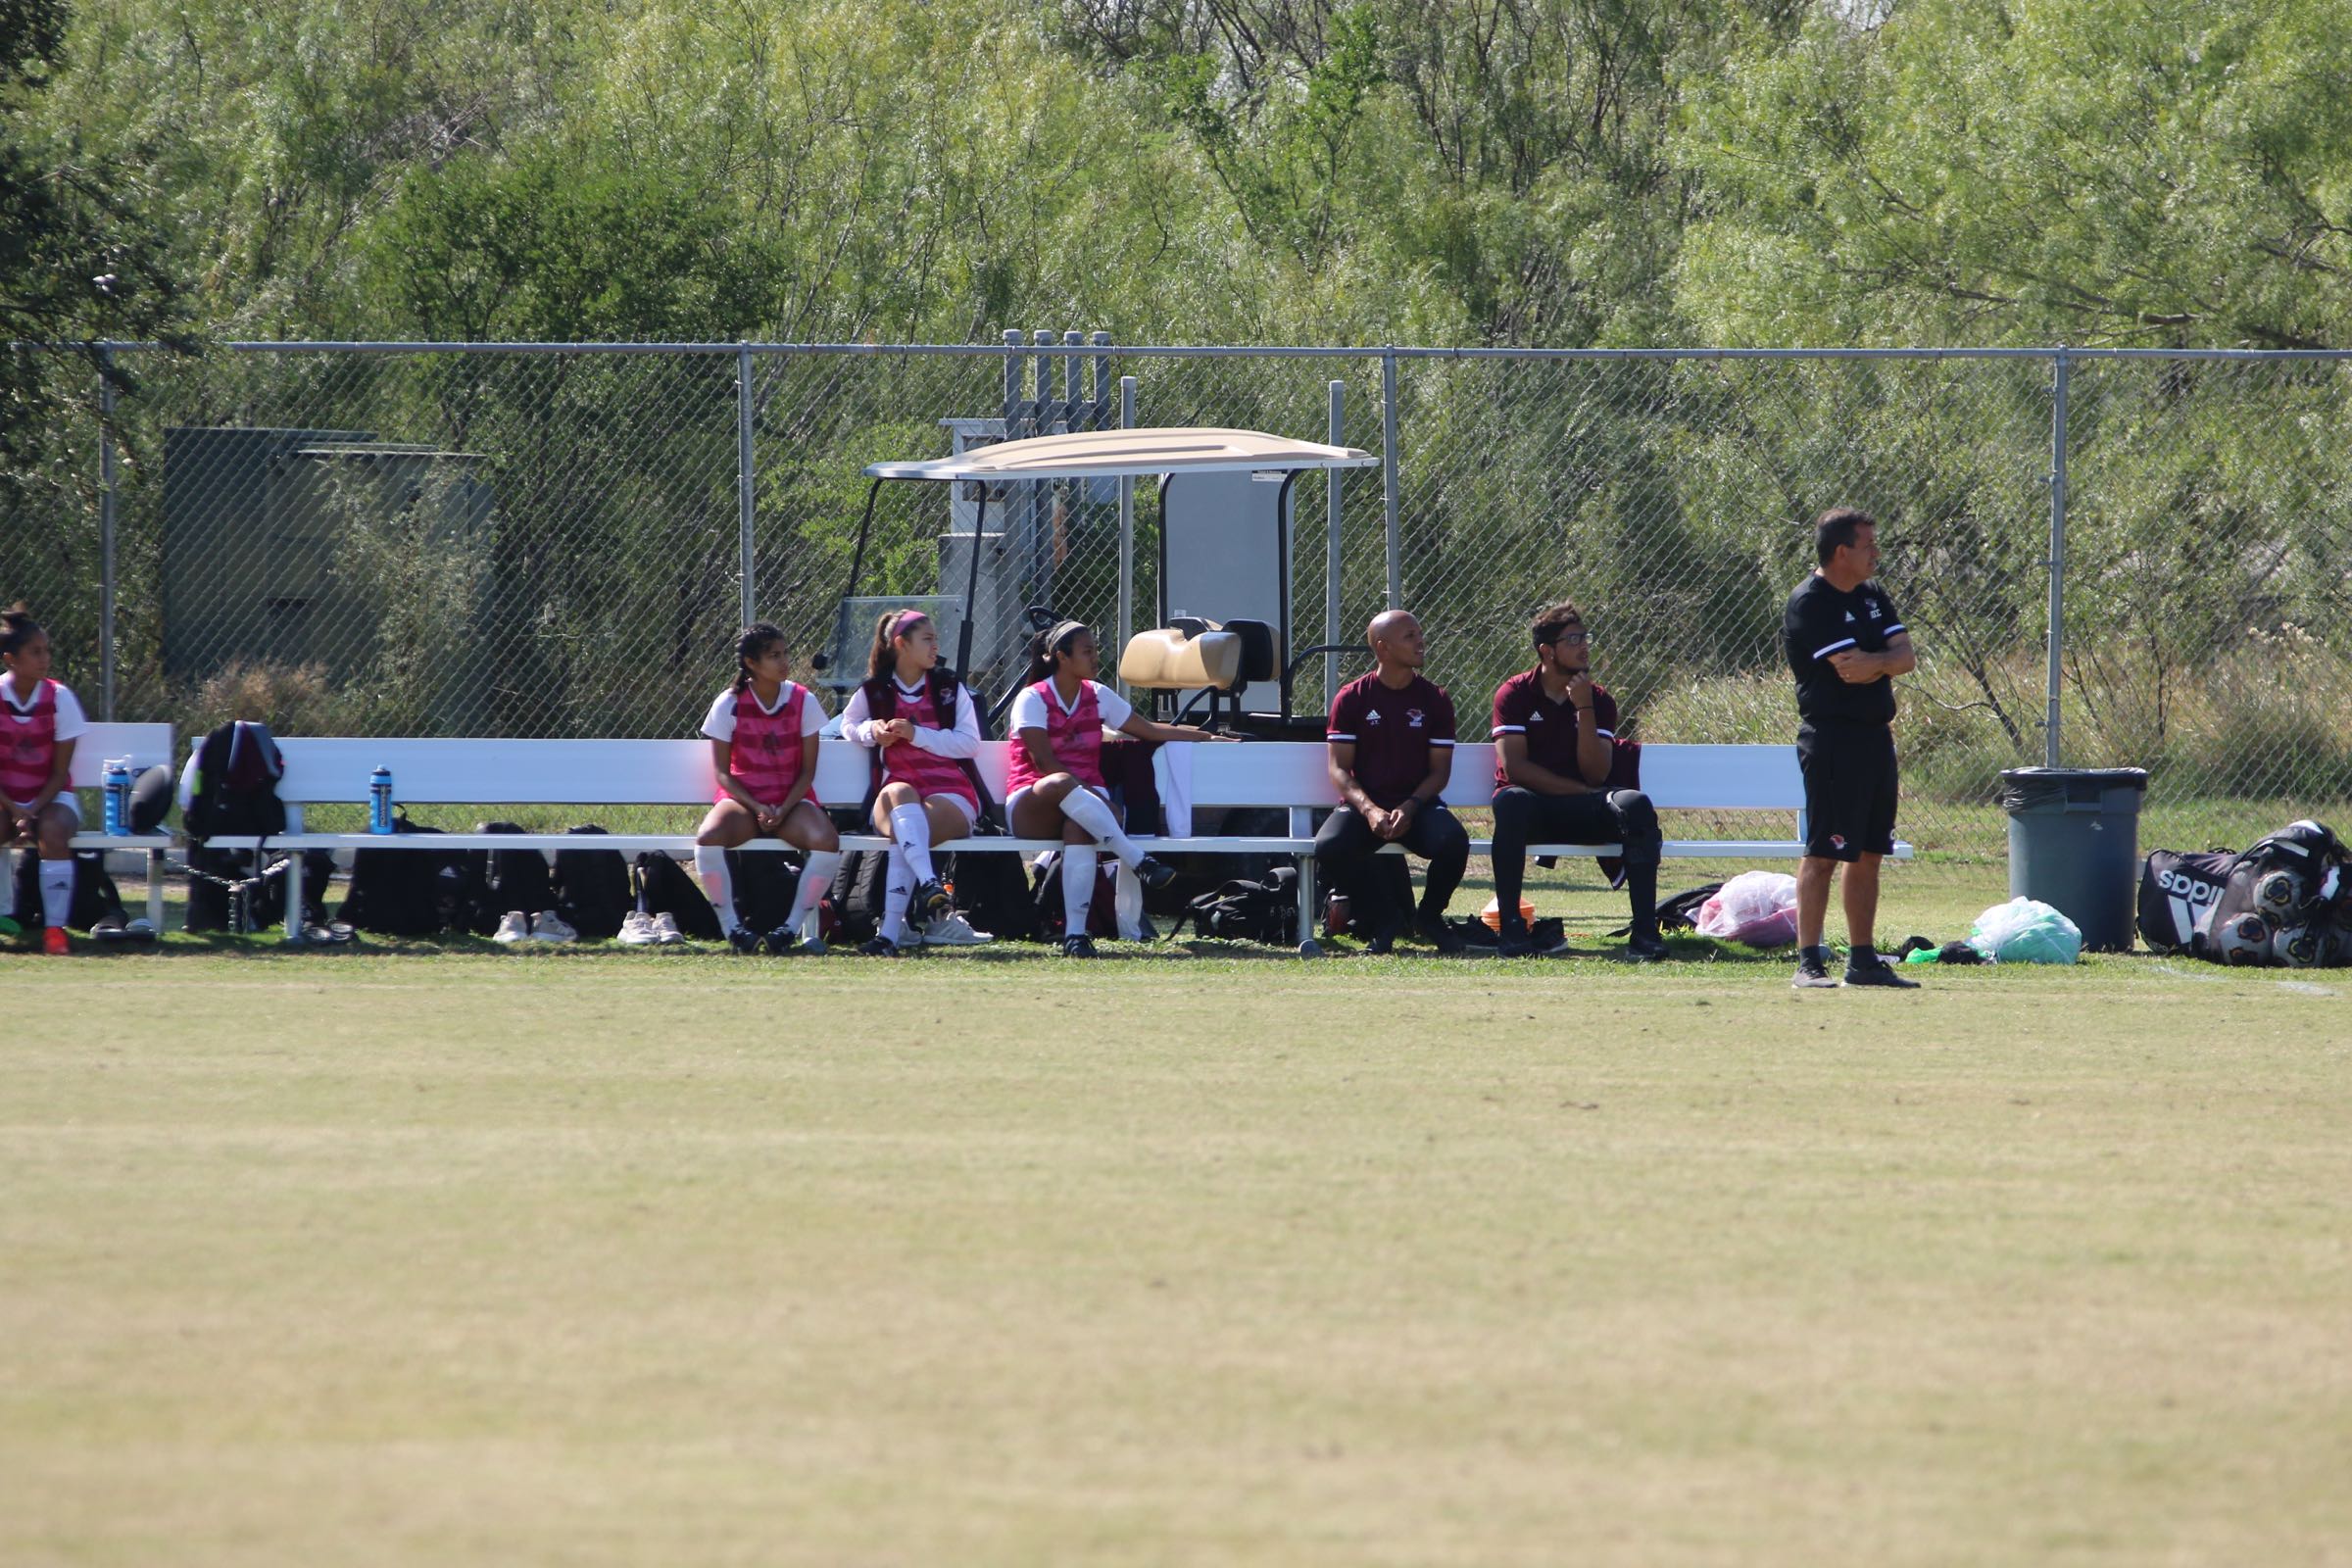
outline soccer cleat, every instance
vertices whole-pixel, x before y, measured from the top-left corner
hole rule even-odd
[[[1919,982],[1904,977],[1875,953],[1865,960],[1850,955],[1844,976],[1844,984],[1851,987],[1872,987],[1897,989],[1919,989]]]
[[[11,939],[24,935],[24,927],[12,916],[0,916],[0,939]],[[8,874],[4,862],[0,860],[0,875]]]
[[[1661,937],[1655,934],[1630,936],[1624,953],[1629,961],[1644,963],[1663,961],[1669,957],[1669,952]]]
[[[655,941],[662,946],[684,945],[687,940],[677,925],[673,915],[666,910],[653,916],[651,923]]]
[[[48,956],[67,956],[70,951],[70,940],[66,928],[58,926],[50,926],[45,928],[43,940],[43,952]]]
[[[1062,956],[1074,958],[1093,958],[1099,956],[1090,934],[1082,933],[1066,937],[1061,941],[1060,952]]]
[[[912,891],[909,902],[909,914],[925,923],[932,922],[952,913],[954,907],[951,896],[937,879],[928,879],[918,884]]]
[[[531,920],[531,940],[547,944],[564,944],[577,942],[579,933],[556,911],[539,911]]]
[[[993,935],[975,930],[962,915],[951,911],[930,921],[923,927],[920,940],[924,946],[961,947],[981,945],[994,941]]]
[[[490,940],[503,945],[514,945],[532,939],[528,918],[524,912],[519,910],[510,910],[503,915]]]
[[[1509,958],[1534,956],[1538,950],[1536,941],[1525,923],[1515,917],[1503,922],[1498,929],[1495,953],[1497,956]]]
[[[1147,891],[1155,891],[1166,886],[1177,875],[1174,868],[1153,858],[1148,856],[1141,859],[1134,869],[1134,875]]]
[[[827,956],[829,949],[821,934],[813,933],[799,943],[797,951],[804,956],[820,957]]]
[[[899,946],[889,938],[877,935],[860,945],[857,951],[861,956],[873,957],[896,958],[900,956]]]
[[[738,924],[727,933],[726,940],[734,953],[745,956],[754,956],[760,952],[763,946],[763,937],[750,927]]]
[[[1828,972],[1826,965],[1817,958],[1807,955],[1801,955],[1791,985],[1793,989],[1833,989],[1838,987],[1839,981]]]
[[[637,947],[657,945],[661,940],[652,918],[642,910],[631,910],[625,915],[616,939],[621,945]]]
[[[1464,953],[1467,945],[1464,939],[1446,924],[1444,915],[1423,915],[1415,920],[1415,933],[1443,955],[1458,955]]]

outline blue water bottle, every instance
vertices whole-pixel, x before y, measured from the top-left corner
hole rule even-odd
[[[369,788],[369,833],[381,835],[394,833],[393,814],[392,776],[388,767],[378,766],[370,773]]]
[[[110,759],[105,761],[103,768],[103,821],[105,836],[124,836],[127,832],[127,801],[131,780],[127,759]]]

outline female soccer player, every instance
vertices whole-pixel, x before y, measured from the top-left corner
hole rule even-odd
[[[728,940],[738,952],[752,953],[764,941],[772,954],[825,952],[819,933],[803,929],[832,880],[840,862],[838,833],[810,794],[816,771],[818,733],[826,716],[818,697],[788,678],[789,662],[781,630],[763,620],[742,629],[735,650],[739,667],[733,685],[714,700],[701,730],[711,742],[717,794],[698,835],[694,863]],[[772,836],[808,853],[785,926],[763,935],[740,924],[729,883],[725,852],[760,836]]]
[[[0,851],[19,842],[34,847],[38,857],[44,953],[63,956],[70,950],[66,926],[72,903],[74,869],[69,840],[79,824],[77,806],[67,784],[75,744],[89,724],[72,690],[48,677],[52,660],[49,638],[22,603],[0,614]],[[0,935],[19,936],[12,856],[0,853]]]

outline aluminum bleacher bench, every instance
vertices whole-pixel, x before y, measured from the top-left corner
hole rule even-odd
[[[305,830],[305,807],[365,804],[372,768],[387,767],[402,806],[708,806],[712,796],[710,745],[705,740],[357,739],[281,737],[287,769],[278,791],[288,809],[289,830],[268,841],[281,849],[577,850],[583,841],[563,833],[393,835]],[[1299,856],[1300,933],[1314,929],[1313,815],[1338,804],[1320,742],[1254,742],[1188,746],[1195,810],[1266,807],[1286,810],[1289,830],[1283,835],[1143,837],[1151,852]],[[1646,745],[1642,757],[1642,786],[1661,809],[1799,813],[1798,837],[1668,840],[1663,853],[1671,858],[1790,859],[1802,855],[1802,782],[1791,745]],[[862,800],[869,781],[868,754],[843,740],[821,742],[815,794],[835,806]],[[1494,749],[1488,745],[1457,746],[1446,801],[1458,808],[1485,808],[1493,797]],[[694,844],[691,832],[610,834],[593,842],[596,849],[688,857]],[[1043,853],[1060,841],[985,837],[955,841],[955,853]],[[985,744],[976,761],[996,798],[1003,799],[1008,743]],[[1614,854],[1616,844],[1538,844],[1528,853],[1579,858]],[[844,849],[885,849],[888,841],[869,834],[843,834]],[[290,906],[301,906],[300,858],[288,871]],[[220,837],[217,848],[250,848],[252,839]],[[1489,841],[1472,840],[1472,853],[1487,854]]]

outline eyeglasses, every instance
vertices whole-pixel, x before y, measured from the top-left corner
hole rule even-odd
[[[1569,630],[1561,633],[1551,641],[1553,646],[1585,646],[1591,641],[1590,634],[1583,630]]]

